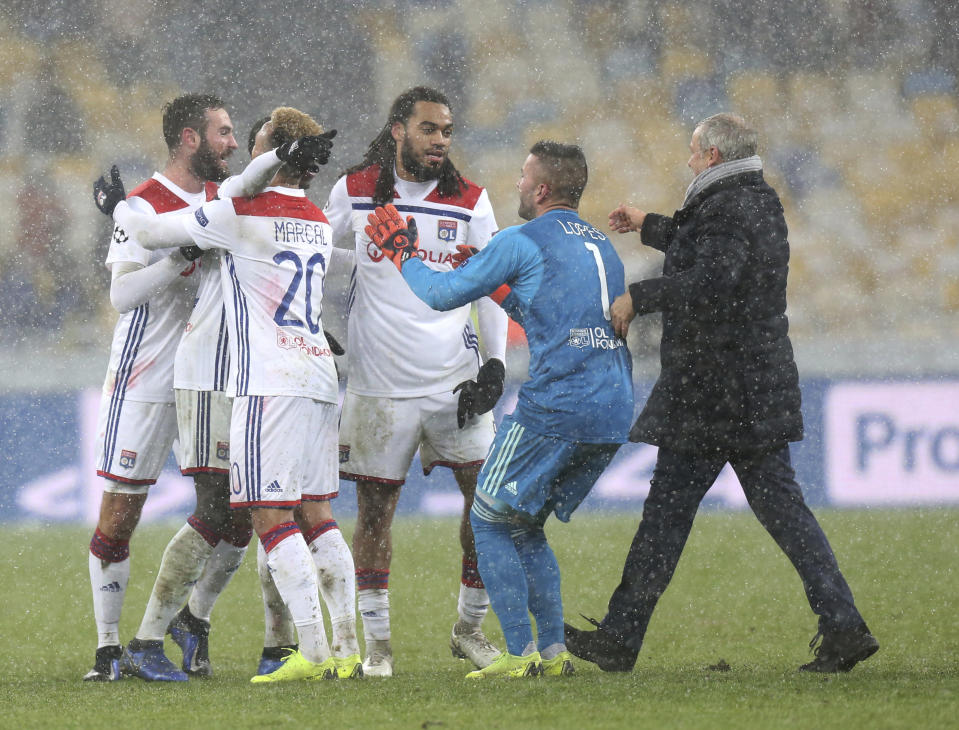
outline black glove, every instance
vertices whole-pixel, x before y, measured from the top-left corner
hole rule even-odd
[[[110,172],[110,183],[106,180],[104,176],[100,176],[94,183],[93,190],[94,201],[100,211],[106,215],[111,216],[118,203],[125,199],[126,195],[117,165],[112,165]]]
[[[470,380],[462,382],[455,387],[453,393],[460,391],[457,412],[457,420],[459,428],[463,428],[469,418],[486,413],[493,408],[503,392],[505,380],[505,367],[502,361],[496,358],[491,358],[480,367],[476,380]]]
[[[332,147],[332,141],[338,132],[334,129],[319,135],[305,136],[291,142],[285,143],[276,149],[276,153],[279,159],[293,166],[303,173],[310,172],[317,173],[320,165],[328,164]]]
[[[340,356],[345,354],[345,349],[331,333],[325,330],[324,331],[324,335],[328,343],[331,352],[336,356]]]
[[[184,259],[190,262],[194,261],[204,253],[204,250],[194,244],[193,245],[181,246],[179,250]]]

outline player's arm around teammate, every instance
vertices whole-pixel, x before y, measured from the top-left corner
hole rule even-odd
[[[149,486],[154,483],[175,439],[172,378],[172,354],[189,310],[196,287],[195,268],[177,251],[152,253],[121,227],[115,227],[107,264],[112,269],[111,300],[122,314],[115,327],[109,367],[101,403],[98,443],[98,474],[106,479],[98,524],[90,546],[90,572],[99,642],[94,668],[84,678],[93,681],[119,680],[121,651],[118,626],[129,575],[129,540],[139,520]],[[236,147],[229,116],[218,98],[193,94],[176,98],[163,108],[163,132],[170,153],[165,168],[133,190],[128,203],[149,221],[165,221],[189,212],[204,200],[204,186],[227,175],[226,160]]]

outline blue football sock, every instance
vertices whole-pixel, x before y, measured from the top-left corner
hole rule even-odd
[[[511,529],[507,515],[488,505],[482,504],[478,498],[474,503],[470,516],[478,560],[478,567],[490,599],[490,603],[500,623],[507,645],[507,651],[514,655],[522,655],[525,648],[533,639],[528,607],[528,594],[526,574],[510,533]]]
[[[525,572],[528,589],[528,606],[536,622],[538,638],[537,644],[541,649],[564,641],[564,629],[559,566],[541,525],[513,527],[512,538]]]

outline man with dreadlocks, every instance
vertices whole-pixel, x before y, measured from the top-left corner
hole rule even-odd
[[[366,641],[365,676],[389,677],[393,674],[388,585],[392,549],[391,526],[401,489],[417,448],[426,474],[438,465],[451,468],[464,498],[460,535],[463,556],[457,620],[450,635],[453,654],[484,668],[500,654],[480,630],[490,602],[476,566],[476,552],[469,520],[478,473],[494,434],[491,410],[501,394],[505,377],[506,313],[487,297],[477,302],[477,318],[483,338],[480,344],[471,322],[469,304],[447,312],[434,311],[413,295],[396,269],[364,232],[369,212],[392,201],[397,209],[414,217],[420,231],[420,254],[428,268],[449,272],[456,264],[457,245],[483,248],[497,227],[486,190],[461,176],[448,156],[454,126],[449,104],[443,93],[429,87],[414,87],[395,99],[385,126],[370,145],[362,162],[346,171],[333,187],[325,212],[337,240],[353,232],[357,256],[350,290],[349,346],[349,376],[340,425],[340,477],[357,482],[358,520],[353,541],[359,605]]]

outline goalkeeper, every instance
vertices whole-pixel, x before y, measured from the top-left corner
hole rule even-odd
[[[435,272],[418,260],[416,226],[410,216],[405,223],[392,205],[375,209],[367,233],[399,270],[413,292],[433,309],[449,310],[489,294],[526,330],[530,351],[529,379],[521,387],[515,412],[502,422],[479,476],[471,517],[480,571],[506,639],[507,651],[486,667],[470,673],[466,677],[561,675],[574,671],[564,640],[559,569],[542,527],[551,513],[566,522],[627,437],[633,410],[631,359],[624,341],[614,333],[610,320],[610,300],[624,292],[624,266],[606,236],[576,214],[587,179],[587,163],[580,147],[545,141],[533,145],[518,182],[520,217],[530,222],[499,232],[481,252],[459,246],[462,264],[452,272]],[[537,637],[533,637],[529,613],[536,619]]]

